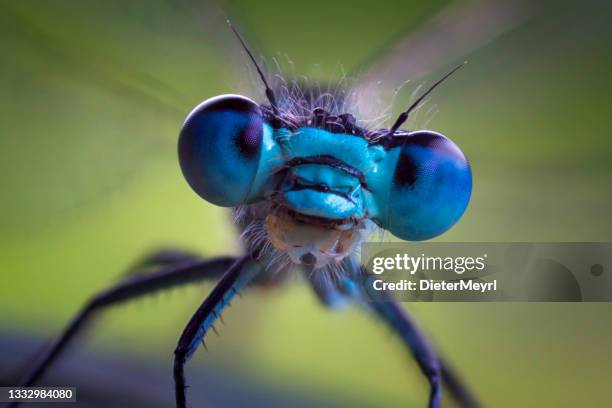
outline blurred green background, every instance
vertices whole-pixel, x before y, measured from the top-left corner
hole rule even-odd
[[[0,221],[0,335],[18,335],[41,340],[55,335],[91,294],[117,281],[123,269],[146,251],[165,245],[179,246],[211,256],[241,251],[227,211],[198,200],[181,177],[176,158],[177,131],[186,113],[201,100],[220,93],[242,92],[248,67],[223,24],[229,15],[262,55],[289,54],[297,72],[333,81],[339,77],[339,62],[349,71],[364,67],[396,40],[407,36],[448,5],[449,1],[338,1],[268,2],[228,1],[208,5],[194,1],[0,1],[0,183],[2,187]],[[612,118],[610,96],[612,82],[611,7],[606,1],[528,2],[528,18],[493,41],[464,56],[471,63],[433,96],[439,112],[428,126],[452,137],[470,157],[474,173],[474,194],[466,215],[441,241],[612,241]],[[295,393],[314,395],[320,400],[355,406],[424,406],[428,389],[415,363],[386,328],[355,308],[332,314],[320,307],[310,290],[297,278],[281,291],[250,291],[227,312],[220,337],[209,337],[209,353],[197,353],[193,366],[208,365],[228,376],[246,375]],[[406,304],[440,349],[458,367],[488,407],[596,407],[608,405],[607,387],[612,377],[610,304],[461,304]],[[111,309],[91,332],[85,346],[95,353],[156,362],[170,370],[172,351],[181,329],[211,286],[200,284]],[[206,394],[206,385],[190,377],[191,394]],[[400,93],[396,107],[406,105],[412,88]],[[404,78],[423,81],[438,77],[439,71],[426,78]]]

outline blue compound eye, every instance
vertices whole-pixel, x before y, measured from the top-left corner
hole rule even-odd
[[[456,223],[466,209],[471,194],[472,182],[470,166],[465,156],[454,143],[442,135],[431,131],[418,131],[406,136],[406,142],[401,146],[395,147],[398,151],[390,187],[386,215],[380,222],[397,237],[407,240],[424,240],[440,235]]]
[[[237,95],[221,95],[207,100],[199,105],[187,116],[180,133],[178,150],[181,169],[189,185],[204,199],[214,204],[229,207],[244,203],[248,196],[260,162],[263,128],[263,120],[261,111],[258,105],[248,98]]]

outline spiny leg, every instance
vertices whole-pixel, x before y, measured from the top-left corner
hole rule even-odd
[[[461,406],[465,408],[480,408],[481,406],[474,396],[448,363],[445,363],[442,359],[441,363],[442,373],[442,378],[444,383]]]
[[[351,299],[339,288],[337,283],[328,275],[315,272],[313,273],[312,269],[307,266],[301,268],[305,277],[310,284],[319,301],[325,306],[329,308],[336,308],[341,307],[348,303]]]
[[[19,385],[23,387],[32,386],[47,370],[78,332],[82,330],[94,313],[105,307],[139,297],[156,291],[173,287],[181,284],[185,284],[218,277],[234,263],[237,258],[229,257],[223,257],[210,260],[197,260],[163,268],[151,274],[136,276],[93,297],[73,319],[60,336],[37,360],[23,378]],[[17,407],[18,401],[7,405],[7,407]]]
[[[130,267],[126,271],[124,275],[126,277],[139,274],[146,270],[172,265],[177,265],[184,262],[188,262],[202,259],[200,256],[184,250],[173,248],[162,248],[148,254],[138,260]]]
[[[145,272],[151,272],[165,266],[176,265],[185,262],[192,262],[203,258],[190,252],[175,248],[162,248],[151,252],[140,258],[135,262],[120,275],[123,281],[132,278]],[[43,346],[32,354],[21,366],[14,370],[15,373],[20,373],[8,378],[15,378],[17,380],[24,377],[24,373],[29,372],[34,363],[40,359],[52,343]],[[218,274],[220,276],[223,271]]]
[[[410,317],[404,311],[399,304],[389,299],[384,301],[371,301],[371,308],[392,327],[400,336],[411,352],[430,384],[431,389],[429,399],[429,408],[440,408],[441,404],[441,390],[442,371],[441,364],[438,357],[422,334],[418,329]]]
[[[441,408],[441,368],[438,358],[420,332],[398,304],[387,298],[390,302],[380,301],[369,301],[363,287],[355,283],[359,282],[363,283],[367,277],[367,271],[354,261],[347,258],[342,264],[346,273],[338,282],[328,280],[326,285],[314,279],[318,271],[309,272],[306,267],[306,273],[315,292],[326,303],[333,304],[325,300],[340,297],[352,299],[357,303],[375,312],[387,322],[392,328],[398,332],[409,348],[430,384],[431,388],[428,408]]]
[[[180,408],[186,408],[186,401],[184,367],[186,363],[203,341],[206,334],[224,309],[238,292],[247,285],[262,269],[250,256],[246,256],[236,261],[226,272],[217,285],[194,314],[183,331],[175,350],[174,371],[176,406]]]
[[[438,356],[422,333],[400,304],[387,293],[383,293],[383,299],[370,301],[370,306],[401,338],[410,350],[430,384],[431,388],[429,404],[429,408],[439,408],[441,404],[441,381],[443,381],[459,404],[465,408],[478,408],[479,404],[467,388],[442,360]]]
[[[366,283],[369,277],[367,270],[356,262],[349,259],[342,264],[347,274],[337,283],[330,282],[328,290],[335,288],[338,292],[338,296],[342,296],[352,299],[357,303],[377,314],[397,333],[408,347],[430,383],[431,389],[429,401],[429,408],[439,408],[441,404],[441,380],[446,385],[453,396],[463,408],[479,408],[480,405],[472,394],[450,367],[439,358],[425,337],[405,311],[389,293],[383,292],[376,295],[376,299],[372,299],[365,291]]]
[[[408,346],[431,385],[430,408],[438,408],[441,403],[441,390],[440,381],[442,380],[458,403],[465,408],[479,408],[479,404],[469,390],[447,365],[440,359],[423,334],[398,302],[385,292],[384,298],[370,302],[371,308],[396,331],[404,342]]]

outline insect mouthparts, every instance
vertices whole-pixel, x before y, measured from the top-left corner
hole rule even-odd
[[[310,252],[305,254],[300,257],[300,262],[304,265],[309,266],[313,266],[316,264],[317,260],[315,256],[311,253]]]

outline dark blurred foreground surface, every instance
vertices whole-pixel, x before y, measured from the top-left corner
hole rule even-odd
[[[164,366],[158,361],[145,361],[128,355],[122,356],[116,353],[109,354],[72,350],[47,374],[44,383],[49,386],[73,386],[77,388],[77,403],[23,403],[22,408],[62,407],[97,408],[107,407],[166,408],[174,406],[174,400],[171,364]],[[284,407],[307,408],[338,408],[343,405],[330,402],[315,395],[291,392],[262,382],[256,378],[231,374],[219,367],[203,365],[188,368],[190,407],[256,407],[277,408]],[[39,339],[20,337],[0,332],[0,386],[11,386],[15,384],[15,368],[20,367],[43,342]]]

